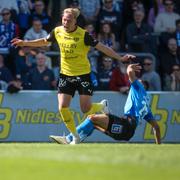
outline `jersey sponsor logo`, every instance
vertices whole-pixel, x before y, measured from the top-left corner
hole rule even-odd
[[[122,132],[122,127],[124,126],[117,124],[113,124],[111,130],[112,133],[119,134]]]
[[[76,36],[74,39],[75,42],[78,42],[79,40],[78,36],[77,38]]]
[[[64,36],[64,40],[75,40],[73,41],[78,42],[80,38],[78,37],[72,37]]]

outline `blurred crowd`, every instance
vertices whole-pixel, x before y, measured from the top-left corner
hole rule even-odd
[[[142,72],[136,75],[144,82],[148,91],[180,91],[180,1],[176,0],[77,0],[0,0],[0,89],[5,90],[11,93],[17,92],[20,90],[55,90],[58,82],[59,70],[59,49],[57,44],[53,44],[49,47],[37,48],[31,48],[27,47],[19,48],[12,47],[10,42],[13,38],[18,37],[27,40],[32,40],[46,37],[54,27],[61,25],[61,13],[64,8],[70,7],[79,8],[81,11],[77,24],[88,31],[94,37],[104,44],[112,48],[119,53],[134,52],[137,56],[134,62],[139,62],[142,66]],[[100,53],[95,49],[91,47],[88,57],[91,63],[91,67],[92,71],[91,76],[95,90],[116,91],[123,93],[127,93],[129,89],[129,83],[126,71],[127,63],[122,64]]]

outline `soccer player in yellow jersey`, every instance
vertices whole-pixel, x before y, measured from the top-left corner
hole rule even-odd
[[[83,29],[76,25],[76,20],[80,13],[79,9],[73,8],[68,8],[63,11],[62,22],[62,26],[59,26],[53,29],[49,35],[45,38],[35,40],[27,41],[22,40],[16,38],[12,40],[12,45],[17,46],[24,46],[39,47],[46,46],[50,44],[50,42],[57,41],[60,48],[60,54],[61,58],[60,65],[60,75],[58,87],[58,94],[59,110],[62,118],[66,126],[73,135],[73,139],[72,144],[75,144],[79,142],[79,136],[76,130],[75,123],[72,115],[69,108],[71,100],[73,97],[76,90],[77,90],[80,96],[80,106],[82,111],[86,116],[100,111],[104,108],[102,103],[91,103],[91,97],[93,92],[90,77],[90,64],[87,58],[87,54],[90,48],[90,46],[94,47],[98,50],[111,57],[120,61],[126,61],[134,57],[133,55],[129,55],[121,56],[113,50],[94,39]]]

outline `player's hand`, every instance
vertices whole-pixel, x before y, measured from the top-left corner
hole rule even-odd
[[[20,39],[16,38],[15,38],[11,40],[11,45],[16,46],[14,47],[19,47],[20,45],[20,47],[24,46],[24,41]]]
[[[135,58],[136,58],[136,56],[129,54],[124,55],[122,58],[121,56],[121,61],[124,62],[130,61],[131,60]]]
[[[134,63],[136,64],[131,64],[127,67],[130,69],[131,69],[136,72],[140,72],[142,68],[139,63]]]

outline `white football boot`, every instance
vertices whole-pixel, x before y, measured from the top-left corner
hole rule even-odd
[[[57,136],[51,135],[48,137],[59,144],[69,144],[66,139],[66,136]]]
[[[80,137],[78,136],[73,136],[73,140],[68,144],[73,145],[75,145],[80,143]]]

